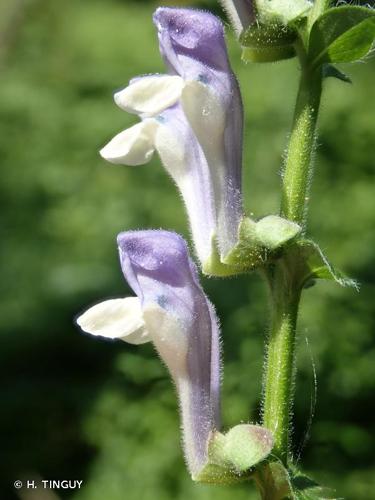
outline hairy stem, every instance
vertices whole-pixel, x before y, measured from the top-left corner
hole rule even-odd
[[[294,355],[295,351],[295,337],[300,291],[295,289],[289,275],[288,270],[282,262],[276,265],[270,280],[272,311],[272,320],[269,340],[265,378],[263,424],[272,431],[274,436],[274,452],[286,465],[288,456],[289,424],[292,407],[293,383],[295,367]]]
[[[305,218],[308,202],[309,189],[312,176],[312,164],[315,148],[316,136],[316,127],[322,87],[322,79],[320,70],[313,72],[302,63],[302,72],[297,99],[295,112],[285,168],[283,178],[281,210],[282,215],[287,218],[303,225],[305,224]]]
[[[264,380],[263,420],[265,426],[273,432],[275,441],[274,453],[286,466],[288,461],[290,425],[292,415],[295,366],[295,341],[297,317],[301,291],[298,276],[292,262],[286,258],[281,258],[267,272],[271,293],[271,312],[272,318]],[[304,62],[301,57],[302,71],[295,112],[283,179],[281,212],[283,216],[305,226],[309,186],[312,175],[312,162],[315,149],[315,134],[322,87],[322,78],[320,72],[311,72]]]

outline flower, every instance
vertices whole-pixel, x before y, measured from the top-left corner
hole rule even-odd
[[[225,45],[223,25],[218,18],[207,12],[192,9],[158,8],[154,15],[154,22],[158,30],[160,51],[168,68],[168,74],[143,76],[131,80],[129,86],[114,95],[116,104],[127,111],[138,115],[142,121],[119,134],[101,150],[101,155],[110,162],[118,164],[139,165],[148,162],[156,149],[165,167],[179,188],[186,207],[196,252],[204,268],[216,251],[223,260],[237,243],[239,224],[242,218],[241,174],[243,113],[240,93],[237,81],[231,70]]]
[[[189,256],[186,243],[179,235],[165,231],[146,230],[120,233],[118,239],[121,267],[126,280],[137,296],[107,300],[92,307],[77,319],[77,323],[85,332],[107,338],[120,339],[133,344],[140,344],[151,341],[172,375],[179,397],[182,421],[184,447],[187,463],[192,476],[196,476],[208,461],[208,444],[211,434],[220,427],[219,404],[220,376],[219,333],[218,323],[213,306],[205,295],[199,283],[196,269]]]

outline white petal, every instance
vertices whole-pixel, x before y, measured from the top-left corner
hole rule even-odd
[[[187,164],[187,160],[189,152],[187,150],[190,144],[185,139],[184,135],[176,128],[166,127],[162,121],[155,134],[155,147],[164,166],[175,182],[179,185],[179,181],[190,171],[190,165]]]
[[[181,103],[187,119],[203,151],[208,164],[210,179],[213,190],[215,202],[217,223],[219,226],[225,209],[225,187],[227,183],[227,171],[225,159],[225,153],[224,134],[226,122],[226,114],[225,109],[221,101],[209,86],[197,81],[188,81],[182,94]],[[221,231],[221,227],[217,230]]]
[[[150,160],[154,152],[154,135],[158,123],[154,120],[145,120],[125,130],[117,135],[105,146],[101,149],[100,154],[103,158],[112,163],[117,164],[123,164],[133,166],[145,164]]]
[[[215,165],[218,161],[223,162],[224,152],[223,136],[226,123],[226,111],[221,101],[209,86],[195,80],[187,82],[182,93],[181,101],[184,112],[200,144],[206,155],[209,165],[212,161]]]
[[[197,253],[201,261],[206,261],[211,254],[211,236],[214,226],[214,212],[212,192],[207,172],[204,165],[205,161],[201,150],[197,148],[195,138],[185,131],[181,130],[177,122],[172,126],[161,122],[155,134],[155,147],[165,168],[176,183],[182,195],[189,219],[192,235]]]
[[[188,341],[187,336],[179,322],[169,313],[157,304],[154,303],[145,307],[143,312],[145,324],[151,338],[158,352],[170,371],[175,381],[186,376],[186,364],[188,349]]]
[[[180,76],[160,75],[153,75],[151,76],[143,77],[136,80],[127,87],[114,95],[114,99],[117,105],[126,111],[140,115],[147,116],[154,116],[176,103],[180,97],[184,85],[184,81]]]
[[[95,305],[78,317],[77,323],[84,331],[93,335],[114,339],[120,339],[132,344],[142,344],[151,340],[145,326],[141,304],[138,297],[129,297],[121,299],[110,299]]]

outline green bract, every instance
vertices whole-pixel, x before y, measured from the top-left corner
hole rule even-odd
[[[318,245],[314,242],[310,240],[300,240],[297,244],[298,250],[303,262],[303,270],[302,277],[304,286],[309,285],[313,280],[318,279],[331,280],[336,282],[342,286],[348,286],[358,288],[358,284],[353,280],[347,277],[341,272],[333,267]]]
[[[301,227],[297,224],[293,222],[276,215],[270,215],[256,221],[244,216],[240,224],[238,232],[238,241],[235,247],[226,255],[224,259],[221,259],[214,238],[212,242],[212,249],[210,258],[203,264],[202,269],[205,274],[210,275],[223,277],[248,272],[257,268],[262,267],[270,260],[280,256],[280,250],[295,239],[301,233]]]
[[[354,280],[350,279],[341,272],[334,268],[322,251],[317,243],[308,239],[301,239],[292,243],[284,253],[283,258],[291,270],[291,277],[299,289],[306,288],[314,284],[315,280],[330,280],[335,282],[342,286],[352,287],[358,290],[359,288],[358,283]]]
[[[295,500],[344,500],[338,498],[335,493],[335,491],[329,488],[323,487],[317,483],[307,476],[298,473],[293,476],[291,480],[292,482],[293,494],[292,498]]]
[[[323,67],[323,77],[326,78],[332,77],[338,79],[347,83],[352,83],[350,77],[331,64],[324,64]]]
[[[283,465],[281,462],[270,462],[263,467],[258,469],[255,474],[254,477],[260,491],[262,500],[270,499],[275,500],[283,500],[287,498],[294,498],[289,472]]]
[[[315,67],[324,63],[329,63],[352,62],[358,60],[367,55],[373,44],[375,37],[375,11],[369,8],[354,6],[344,6],[329,9],[320,17],[315,21],[310,34],[308,59],[311,65]]]
[[[242,59],[247,62],[272,62],[296,56],[294,45],[297,36],[294,30],[278,22],[273,22],[269,24],[254,23],[240,35],[240,42],[243,47]]]

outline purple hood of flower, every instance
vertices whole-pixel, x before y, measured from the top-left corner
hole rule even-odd
[[[219,19],[208,12],[191,9],[182,9],[159,7],[154,14],[153,19],[158,31],[159,45],[160,51],[168,68],[183,77],[190,78],[199,77],[201,70],[206,71],[209,67],[213,70],[227,72],[229,68],[229,62],[227,54],[222,23]]]

